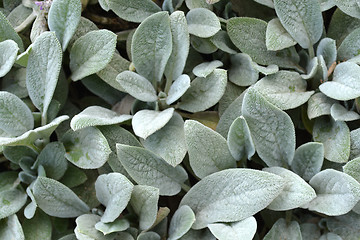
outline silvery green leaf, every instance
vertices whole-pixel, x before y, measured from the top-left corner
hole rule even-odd
[[[179,239],[183,240],[191,240],[195,239],[200,240],[216,240],[216,239],[209,230],[208,228],[205,228],[201,230],[195,230],[191,229],[184,235]]]
[[[330,110],[332,118],[336,121],[353,121],[359,119],[360,119],[360,115],[357,113],[356,112],[347,110],[345,107],[338,103],[334,103],[331,108]]]
[[[169,230],[169,235],[168,240],[176,240],[180,238],[189,231],[192,225],[195,221],[195,215],[189,206],[185,205],[184,205],[177,209],[172,218],[170,223]]]
[[[34,105],[42,112],[42,116],[46,116],[48,108],[53,97],[58,80],[62,62],[62,51],[61,46],[54,33],[52,32],[45,32],[39,36],[33,44],[32,49],[30,53],[27,67],[26,84],[30,97]]]
[[[359,41],[360,35],[360,28],[356,28],[358,29],[353,30],[342,42],[338,49],[338,59],[342,61],[345,61],[352,58],[357,56],[358,54],[359,56],[360,49],[359,45],[360,43],[360,39]],[[360,15],[360,7],[359,9],[359,17]]]
[[[159,240],[161,239],[160,235],[155,232],[151,232],[151,231],[149,232],[143,232],[138,235],[137,240]]]
[[[188,205],[194,211],[196,220],[191,228],[196,229],[201,229],[206,227],[209,223],[220,222],[231,222],[243,220],[251,216],[265,208],[274,199],[280,194],[285,184],[281,177],[270,173],[251,169],[229,169],[214,173],[204,178],[192,187],[189,192],[185,195],[179,205]]]
[[[350,143],[351,141],[350,148],[350,159],[354,159],[355,158],[360,157],[360,129],[358,128],[356,129],[351,131],[350,134]]]
[[[255,148],[251,135],[248,125],[244,117],[240,116],[241,117],[236,118],[229,128],[229,130],[227,138],[227,144],[230,152],[233,157],[238,161],[244,159],[250,159],[255,153]]]
[[[170,105],[171,104],[178,100],[187,90],[190,86],[190,79],[188,75],[184,74],[182,75],[180,75],[172,84],[169,90],[168,95],[166,99],[166,104]]]
[[[275,10],[283,26],[292,37],[299,43],[301,47],[305,48],[309,48],[319,40],[322,34],[323,30],[323,21],[320,6],[319,0],[309,0],[289,2],[284,0],[274,0]]]
[[[313,78],[316,74],[319,68],[319,64],[318,57],[315,57],[309,61],[306,67],[306,74],[302,74],[301,77],[306,80]]]
[[[121,144],[117,144],[117,154],[119,159],[131,177],[139,184],[151,186],[159,188],[160,192],[160,195],[170,196],[175,195],[181,190],[181,184],[187,179],[187,175],[185,170],[179,166],[175,167],[175,168],[165,162],[164,160],[148,150],[142,148],[125,145]]]
[[[113,222],[109,223],[99,222],[95,224],[95,228],[99,231],[103,233],[105,235],[115,232],[119,232],[124,231],[130,227],[130,224],[128,220],[124,219],[118,219]]]
[[[13,27],[16,32],[18,32],[31,25],[32,19],[33,21],[36,17],[34,13],[33,14],[33,9],[25,7],[23,4],[18,4],[7,16],[7,18],[10,23]]]
[[[243,99],[245,94],[245,92],[244,92],[239,96],[232,102],[221,116],[216,128],[216,131],[220,133],[223,137],[227,137],[229,129],[234,120],[242,115],[242,111],[241,107],[243,103]]]
[[[326,118],[318,118],[315,122],[313,129],[313,137],[315,141],[320,142],[324,144],[324,155],[327,160],[334,162],[343,163],[347,162],[349,157],[350,151],[350,131],[346,123],[339,121],[330,120]]]
[[[290,48],[279,51],[268,51],[266,45],[266,35],[267,23],[262,20],[254,18],[242,17],[234,17],[229,19],[227,25],[227,31],[230,38],[237,48],[238,48],[244,53],[248,54],[253,60],[259,64],[266,65],[276,64],[280,67],[290,68],[294,68],[298,59],[297,54],[293,55],[294,50]]]
[[[132,235],[128,232],[118,232],[117,235],[118,238],[122,240],[135,240],[134,236]],[[130,228],[131,230],[131,227]]]
[[[105,108],[98,106],[90,106],[78,114],[73,117],[70,123],[71,128],[75,131],[91,126],[105,125],[109,125],[118,124],[129,120],[133,117],[129,115],[120,115],[115,112]]]
[[[360,159],[359,157],[350,161],[346,164],[343,167],[343,172],[351,176],[356,180],[359,182],[360,182]]]
[[[295,221],[291,221],[291,223],[286,223],[285,219],[283,218],[279,218],[281,219],[277,220],[268,233],[265,235],[264,240],[268,240],[287,239],[298,240],[302,240],[302,237],[299,224]]]
[[[174,80],[180,77],[183,72],[186,62],[188,56],[189,50],[190,41],[188,28],[185,16],[182,11],[175,11],[170,16],[170,26],[172,37],[172,53],[169,58],[165,69],[164,73],[167,79],[171,79]]]
[[[204,8],[212,10],[212,5],[209,4],[205,1],[207,0],[185,0],[185,1],[187,8],[191,9],[198,8]]]
[[[350,62],[343,62],[336,66],[333,75],[333,81],[328,81],[324,83],[319,86],[320,91],[329,97],[338,100],[344,101],[354,99],[360,96],[360,77],[359,79],[360,71],[360,66],[354,63]]]
[[[355,18],[360,18],[360,5],[358,1],[356,0],[335,0],[336,6],[342,11],[348,15],[349,15]]]
[[[125,176],[120,173],[111,173],[107,174],[103,174],[98,177],[95,183],[96,195],[98,199],[106,208],[104,213],[101,218],[101,222],[108,223],[113,222],[117,218],[118,218],[127,205],[130,200],[131,194],[134,186]]]
[[[145,102],[153,102],[157,100],[158,98],[156,92],[156,91],[152,85],[149,81],[149,80],[134,72],[130,71],[124,71],[117,75],[116,80],[125,91],[135,98]]]
[[[293,46],[297,43],[286,30],[283,26],[278,18],[274,18],[268,23],[266,31],[266,46],[268,50],[275,51],[284,49]]]
[[[249,86],[253,84],[258,80],[259,76],[259,71],[255,69],[253,65],[252,60],[249,55],[248,55],[244,53],[239,53],[231,56],[231,66],[229,70],[229,81],[230,81],[239,86]]]
[[[80,20],[81,14],[81,2],[77,0],[54,0],[51,5],[48,15],[48,24],[50,31],[54,31],[56,35],[62,46],[63,51],[65,51],[68,45],[68,44],[76,30]]]
[[[45,14],[38,14],[36,17],[36,18],[32,25],[30,35],[30,39],[33,44],[39,36],[44,33],[48,31],[47,23],[47,19],[45,18]],[[60,47],[61,49],[61,46]]]
[[[146,110],[141,110],[134,115],[132,121],[132,125],[135,135],[136,135],[144,139],[148,137],[152,134],[159,130],[163,127],[169,122],[172,117],[174,112],[174,108],[169,108],[167,109],[162,111]]]
[[[9,22],[4,14],[0,11],[0,42],[10,39],[16,42],[20,50],[21,53],[22,51],[23,53],[24,49],[23,43],[20,37],[16,32]]]
[[[124,58],[116,51],[115,52],[111,61],[108,63],[104,69],[96,73],[102,80],[114,88],[121,91],[125,91],[124,90],[116,80],[117,75],[121,73],[121,72],[129,69],[130,62]]]
[[[291,169],[305,180],[308,181],[316,174],[320,171],[323,163],[324,157],[324,147],[322,143],[309,142],[302,145],[296,149],[294,158],[291,165]]]
[[[215,237],[216,237],[220,240],[230,240],[237,239],[248,240],[252,240],[256,232],[257,227],[257,223],[255,218],[251,216],[241,221],[230,223],[213,223],[208,225],[208,227]]]
[[[205,54],[210,54],[215,52],[218,50],[217,46],[216,46],[212,43],[211,38],[202,38],[191,35],[190,38],[191,45],[197,52]]]
[[[330,231],[340,236],[344,239],[352,239],[352,238],[360,236],[360,219],[359,215],[351,212],[349,213],[341,216],[333,217],[326,218],[326,224]]]
[[[161,80],[167,63],[172,51],[172,36],[169,16],[167,12],[160,12],[152,15],[142,22],[136,30],[133,36],[131,46],[131,54],[133,63],[138,73],[150,81],[153,85]]]
[[[39,176],[33,186],[33,193],[35,197],[37,205],[48,215],[63,218],[69,218],[76,217],[89,211],[89,207],[70,189],[61,183],[55,180],[48,178]]]
[[[278,72],[279,71],[279,67],[276,65],[272,64],[266,67],[258,65],[257,63],[253,62],[252,61],[253,68],[263,74],[267,76],[268,75],[274,74]]]
[[[106,11],[109,11],[110,10],[109,1],[110,0],[98,0],[99,5]]]
[[[61,179],[65,173],[67,169],[68,163],[66,158],[65,157],[65,149],[62,143],[58,142],[51,142],[46,145],[37,157],[36,166],[37,167],[41,165],[43,166],[46,172],[46,175],[50,178],[57,180]]]
[[[211,37],[210,41],[218,48],[227,53],[234,54],[236,54],[237,53],[236,48],[232,42],[226,31],[222,30],[219,30],[215,35]]]
[[[190,87],[182,97],[179,107],[180,109],[191,112],[198,112],[203,111],[213,106],[220,100],[223,95],[225,91],[227,80],[227,71],[222,69],[215,69],[212,73],[205,78],[198,77],[193,80]]]
[[[112,240],[114,239],[114,235],[110,234],[109,235],[105,235],[101,232],[96,229],[95,226],[100,220],[101,217],[97,215],[93,214],[84,214],[76,218],[75,223],[76,221],[76,226],[74,230],[77,239],[80,240]]]
[[[218,113],[219,117],[221,117],[225,111],[236,98],[242,94],[245,89],[246,88],[242,87],[236,85],[229,81],[228,80],[225,92],[220,100],[218,104]]]
[[[326,11],[330,9],[335,6],[335,0],[320,0],[320,7],[322,12]]]
[[[13,70],[3,77],[2,82],[2,91],[6,91],[14,94],[20,98],[24,98],[28,97],[28,92],[26,88],[26,68],[20,68],[15,70]]]
[[[36,140],[42,138],[47,138],[51,135],[61,122],[66,121],[69,117],[67,116],[62,116],[58,117],[48,124],[44,126],[36,128],[37,129],[31,130],[26,132],[20,136],[15,138],[7,137],[0,137],[0,146],[9,146],[26,145],[30,145]]]
[[[2,77],[6,75],[11,69],[17,57],[17,54],[19,50],[19,48],[16,42],[12,40],[6,40],[2,42],[0,42],[0,53],[1,51],[0,60],[0,77]]]
[[[1,180],[0,181],[0,192],[11,189],[17,184],[14,184],[17,179],[17,172],[13,171],[5,171],[0,173]]]
[[[82,17],[81,16],[80,21],[75,32],[72,37],[68,45],[70,50],[76,40],[82,36],[86,35],[85,34],[94,30],[98,30],[98,27],[90,20],[84,17]]]
[[[210,74],[216,69],[223,66],[223,64],[222,62],[218,60],[215,60],[211,62],[205,62],[200,64],[196,66],[193,70],[194,75],[198,77],[202,77],[205,78]]]
[[[174,114],[170,120],[165,126],[148,137],[143,143],[144,147],[163,158],[166,162],[174,167],[181,163],[185,156],[187,152],[187,147],[185,141],[184,125],[184,121],[182,117],[178,113],[174,113]]]
[[[62,183],[67,186],[67,187],[72,188],[76,187],[86,182],[88,179],[87,175],[80,169],[72,164],[68,164],[68,168],[63,177],[61,180]]]
[[[189,33],[198,37],[204,38],[208,38],[213,36],[220,30],[221,30],[220,22],[217,16],[211,11],[207,9],[203,8],[195,8],[193,9],[192,9],[187,13],[186,18],[188,25]]]
[[[15,95],[5,91],[0,91],[0,129],[6,133],[11,136],[18,136],[24,133],[29,130],[33,129],[34,125],[34,119],[30,110],[24,102],[19,98]]]
[[[135,212],[139,217],[139,230],[146,230],[150,228],[154,223],[156,219],[157,215],[158,207],[159,193],[159,189],[154,187],[143,185],[135,185],[131,197],[130,203]]]
[[[302,206],[308,203],[316,197],[316,194],[314,189],[299,176],[291,171],[284,168],[278,167],[273,167],[269,168],[266,168],[262,170],[268,172],[281,176],[285,180],[285,185],[280,195],[273,200],[268,207],[268,209],[276,211],[284,211],[297,208]]]
[[[75,165],[80,168],[87,169],[96,169],[102,166],[108,159],[111,150],[104,135],[97,128],[93,127],[86,127],[88,128],[81,129],[77,131],[70,130],[63,136],[61,140],[65,146],[66,152],[65,156],[69,161]]]
[[[326,115],[330,115],[330,110],[332,105],[337,102],[337,101],[328,97],[324,94],[320,92],[318,92],[311,96],[309,100],[308,101],[308,106],[307,110],[308,118],[311,119],[321,116]]]
[[[330,38],[323,38],[319,43],[318,47],[317,48],[316,55],[318,56],[322,55],[326,63],[327,68],[331,68],[330,67],[335,61],[336,63],[337,56],[336,41]]]
[[[320,228],[316,225],[318,224],[310,223],[303,223],[299,225],[301,226],[300,227],[301,233],[303,239],[314,240],[318,240],[320,237],[321,233],[320,232]]]
[[[53,227],[52,226],[51,218],[47,215],[41,211],[37,211],[36,215],[31,219],[25,219],[22,224],[26,240],[37,240],[41,239],[46,240],[51,240]]]
[[[253,88],[250,88],[245,95],[242,106],[242,113],[248,123],[251,134],[252,135],[256,150],[261,159],[270,167],[275,166],[286,166],[287,164],[291,164],[295,150],[295,133],[294,126],[290,117],[284,112],[267,101],[258,91]],[[272,151],[268,151],[268,149],[272,149]]]
[[[129,1],[125,0],[104,0],[100,1],[102,2],[106,1],[108,4],[110,9],[115,13],[121,18],[131,22],[141,22],[151,15],[160,11],[161,11],[160,7],[154,2],[151,0],[133,0]]]
[[[331,232],[329,232],[327,233],[322,235],[319,239],[320,240],[343,240],[340,236]]]
[[[277,107],[283,110],[293,109],[302,105],[308,101],[312,94],[314,94],[314,91],[306,91],[307,86],[307,82],[296,72],[288,71],[280,71],[276,73],[263,78],[254,85],[254,89],[261,93],[266,100],[273,104]]]
[[[111,61],[115,51],[117,36],[112,32],[104,29],[102,30],[95,30],[88,33],[78,38],[74,43],[70,51],[70,68],[72,72],[71,78],[75,81],[79,80],[85,77],[100,71],[105,68],[107,64]]]
[[[9,188],[11,189],[4,190],[0,192],[0,219],[6,218],[7,217],[19,211],[25,204],[27,200],[27,194],[22,190],[15,188]]]
[[[10,216],[6,219],[4,219],[0,221],[0,238],[3,239],[26,240],[25,239],[24,233],[20,223],[17,216],[15,214]]]
[[[320,172],[313,177],[309,182],[311,186],[316,190],[317,196],[314,200],[310,202],[308,207],[310,211],[314,211],[331,216],[336,216],[345,214],[351,210],[357,203],[360,199],[360,183],[355,180],[354,178],[347,174],[333,169],[327,169]]]
[[[226,140],[220,134],[198,122],[193,120],[187,120],[184,126],[185,136],[189,157],[190,166],[194,172],[199,178],[203,178],[211,174],[225,169],[232,168],[236,167],[236,161],[232,156],[228,148]]]
[[[352,17],[343,12],[338,8],[337,8],[332,16],[329,26],[327,34],[327,36],[335,40],[336,40],[337,48],[349,33],[350,34],[355,29],[360,27],[360,19]]]

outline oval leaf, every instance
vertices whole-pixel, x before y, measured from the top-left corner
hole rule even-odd
[[[79,80],[85,77],[100,71],[105,68],[107,64],[111,61],[115,51],[117,35],[112,32],[104,29],[105,30],[95,30],[88,33],[78,38],[75,42],[71,49],[70,54],[70,68],[72,72],[71,78],[75,81]]]
[[[248,55],[244,53],[237,53],[239,54],[232,55],[231,58],[231,64],[232,64],[229,70],[229,81],[239,86],[249,86],[253,84],[258,80],[259,76],[259,71],[254,68],[252,60],[249,55]]]
[[[10,39],[14,41],[18,44],[21,53],[22,51],[23,53],[24,49],[23,43],[20,37],[11,25],[10,23],[1,10],[0,13],[0,42]]]
[[[75,223],[76,221],[76,226],[74,230],[76,237],[76,239],[83,240],[88,240],[92,239],[101,240],[110,240],[114,239],[114,235],[110,234],[109,235],[105,235],[101,232],[96,229],[95,226],[100,220],[101,217],[97,215],[93,214],[85,214],[76,218]]]
[[[248,124],[253,138],[256,150],[261,159],[270,167],[273,166],[286,166],[292,162],[295,150],[295,133],[294,126],[290,117],[285,113],[270,103],[259,93],[254,88],[250,88],[247,92],[244,97],[242,108],[242,113]],[[272,152],[267,150],[272,149]]]
[[[194,8],[189,11],[186,16],[187,21],[188,25],[189,33],[202,38],[208,38],[215,35],[221,28],[219,19],[218,18],[213,12],[207,9],[203,8]]]
[[[170,105],[171,104],[178,100],[188,89],[190,86],[190,79],[188,75],[184,74],[182,75],[180,75],[172,84],[169,90],[168,95],[166,99],[166,104]]]
[[[179,206],[188,205],[194,211],[196,219],[192,227],[194,229],[201,229],[206,227],[209,223],[220,222],[230,222],[243,220],[262,210],[274,199],[280,194],[284,186],[284,182],[281,177],[273,174],[251,169],[228,169],[210,175],[206,177],[193,186],[187,194],[183,198]]]
[[[8,218],[0,222],[0,238],[3,239],[8,239],[25,240],[24,232],[20,223],[17,216],[15,214],[8,217]]]
[[[237,239],[248,240],[252,240],[256,232],[257,227],[257,223],[255,218],[251,216],[251,217],[245,219],[241,221],[231,223],[227,224],[223,223],[217,223],[209,224],[208,227],[215,237],[216,237],[220,240],[230,240]]]
[[[358,1],[356,0],[334,0],[336,4],[337,7],[339,7],[339,9],[348,15],[352,16],[352,17],[360,19],[360,5]]]
[[[171,196],[177,194],[181,189],[181,184],[187,179],[187,175],[184,169],[179,166],[175,167],[175,168],[165,162],[165,161],[148,150],[138,147],[129,146],[121,144],[117,144],[117,154],[119,159],[127,171],[134,180],[139,184],[151,186],[159,188],[161,195]]]
[[[6,75],[11,69],[17,57],[17,54],[19,50],[17,43],[12,40],[6,40],[2,42],[0,42],[0,53],[1,51],[0,60],[0,77],[2,77]]]
[[[206,77],[211,73],[217,68],[223,66],[223,64],[222,62],[218,60],[215,60],[211,62],[205,62],[200,64],[196,66],[193,70],[194,75],[198,77]]]
[[[19,211],[25,204],[27,200],[27,194],[22,190],[16,188],[12,188],[10,189],[1,191],[0,194],[0,219],[2,219],[12,215]]]
[[[328,97],[324,94],[320,92],[318,92],[311,96],[308,101],[308,106],[307,110],[308,118],[311,119],[321,116],[326,115],[330,115],[330,110],[332,105],[337,102],[337,101]]]
[[[275,51],[284,49],[293,46],[297,43],[286,30],[282,25],[279,19],[278,18],[274,18],[268,23],[266,31],[266,46],[268,50]]]
[[[292,221],[289,223],[286,222],[285,219],[281,218],[277,220],[270,230],[266,235],[263,240],[268,240],[287,239],[298,240],[302,240],[302,237],[300,227],[297,221]]]
[[[184,206],[179,207],[174,214],[171,220],[169,228],[169,235],[168,240],[176,240],[182,237],[185,233],[189,231],[192,225],[195,221],[195,215],[190,207],[186,205],[182,205]]]
[[[334,120],[337,121],[353,121],[359,119],[360,119],[360,115],[357,113],[356,112],[347,110],[345,107],[338,103],[334,103],[336,104],[333,104],[330,110],[331,115]]]
[[[37,205],[46,213],[51,216],[63,218],[71,218],[76,217],[87,212],[89,212],[89,208],[74,192],[64,185],[59,182],[55,180],[44,177],[38,177],[33,186],[33,193],[36,200]]]

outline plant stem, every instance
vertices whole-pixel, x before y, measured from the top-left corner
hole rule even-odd
[[[169,91],[172,84],[172,78],[170,77],[166,79],[166,83],[164,91],[167,95]]]
[[[290,210],[286,211],[286,217],[285,217],[287,225],[288,224],[290,224],[292,217],[292,212],[293,211]]]
[[[308,50],[309,54],[310,60],[314,58],[315,56],[314,50],[313,46],[310,46]]]

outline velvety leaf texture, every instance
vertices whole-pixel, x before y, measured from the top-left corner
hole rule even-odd
[[[186,17],[188,25],[189,33],[202,38],[208,38],[216,34],[221,28],[220,23],[216,15],[211,11],[207,9],[203,8],[194,8],[196,9],[192,9],[187,13]]]
[[[0,53],[1,51],[0,58],[0,77],[2,77],[6,75],[9,72],[13,65],[16,59],[19,48],[17,44],[17,43],[12,40],[6,40],[0,43]]]

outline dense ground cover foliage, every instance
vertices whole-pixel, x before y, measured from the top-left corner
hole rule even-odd
[[[0,165],[0,239],[51,240],[91,239],[102,240],[168,240],[303,239],[360,239],[360,2],[356,0],[120,0],[1,0],[0,5]]]

